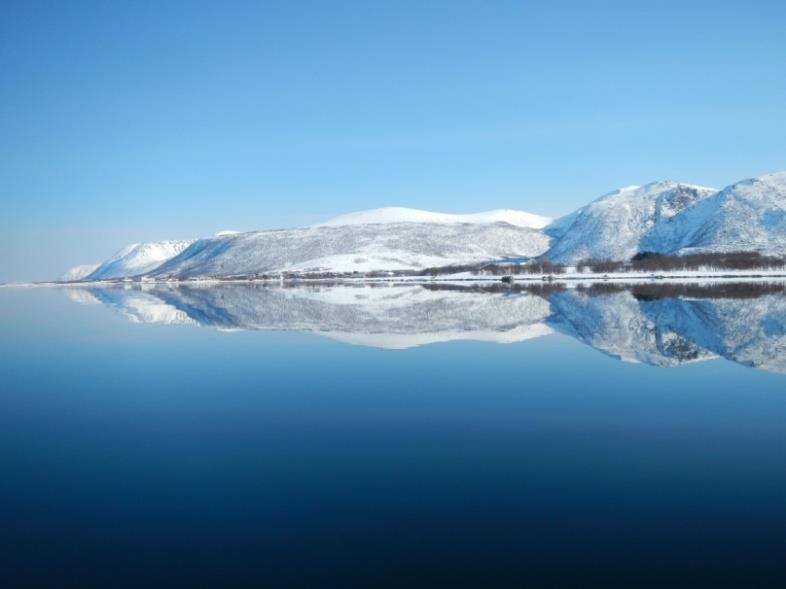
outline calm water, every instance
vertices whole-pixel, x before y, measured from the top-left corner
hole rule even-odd
[[[775,286],[675,287],[629,291],[605,285],[587,290],[518,290],[399,287],[206,288],[0,289],[0,573],[3,586],[354,586],[472,585],[481,586],[784,586],[786,571],[786,295]]]

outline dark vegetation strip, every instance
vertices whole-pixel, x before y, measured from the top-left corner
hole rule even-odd
[[[687,254],[681,256],[644,252],[638,254],[628,261],[599,260],[595,259],[583,260],[575,264],[576,271],[600,274],[635,272],[695,271],[708,268],[720,270],[750,271],[780,269],[786,268],[786,259],[763,255],[757,252],[739,252]],[[475,275],[491,275],[495,276],[536,274],[559,275],[567,272],[567,266],[553,263],[545,259],[539,259],[520,262],[497,262],[446,266],[427,269],[419,272],[418,276],[437,276],[461,273],[469,273]]]
[[[576,290],[592,296],[630,291],[637,300],[645,301],[669,298],[739,299],[751,299],[770,294],[782,294],[786,289],[786,285],[781,283],[763,282],[742,282],[705,284],[691,283],[648,283],[628,285],[623,283],[603,282],[602,283],[582,284],[577,285]]]

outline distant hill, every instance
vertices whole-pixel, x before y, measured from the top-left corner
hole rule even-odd
[[[504,209],[472,214],[449,214],[402,208],[384,208],[347,214],[314,226],[243,233],[225,232],[193,241],[168,241],[131,244],[88,273],[85,266],[67,272],[65,280],[96,280],[146,276],[157,278],[219,277],[282,272],[338,272],[343,273],[412,270],[514,259],[545,258],[557,263],[572,264],[587,259],[625,261],[642,252],[676,255],[695,253],[753,252],[782,257],[786,252],[786,171],[741,181],[721,190],[671,181],[661,181],[623,188],[605,195],[570,214],[556,220],[522,211]]]

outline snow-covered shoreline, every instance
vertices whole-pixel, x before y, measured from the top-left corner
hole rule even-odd
[[[510,282],[523,283],[597,283],[612,282],[636,284],[641,283],[696,282],[752,282],[769,281],[786,282],[786,270],[761,269],[763,270],[668,271],[654,273],[642,272],[597,273],[583,272],[568,272],[560,274],[515,274],[503,276],[482,275],[467,273],[447,274],[436,276],[413,276],[399,275],[366,277],[344,276],[322,277],[304,275],[257,277],[197,277],[185,279],[138,279],[79,281],[59,281],[0,284],[0,288],[47,287],[70,287],[172,285],[250,284],[346,283],[350,284],[395,283],[409,284],[432,283],[462,283],[489,284]]]

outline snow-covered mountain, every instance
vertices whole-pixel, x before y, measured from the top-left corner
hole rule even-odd
[[[786,253],[786,171],[741,181],[722,190],[710,198],[706,198],[686,209],[671,222],[660,227],[651,236],[652,244],[644,244],[652,250],[682,253],[705,252],[754,251],[769,255],[782,256]]]
[[[358,272],[416,270],[432,267],[481,263],[503,259],[546,257],[555,262],[569,264],[588,259],[624,261],[644,251],[672,254],[703,252],[753,251],[781,257],[786,253],[786,171],[743,181],[721,190],[669,180],[618,189],[557,220],[514,210],[503,209],[471,214],[449,214],[394,207],[351,213],[309,227],[241,233],[226,231],[197,241],[168,241],[131,244],[88,274],[82,269],[67,272],[67,280],[94,280],[146,276],[161,278],[217,277],[282,272]]]
[[[199,240],[180,254],[154,270],[151,275],[158,278],[205,276],[216,276],[283,271],[317,271],[364,272],[380,270],[424,269],[430,267],[479,262],[508,257],[534,257],[546,252],[549,238],[540,230],[504,222],[479,222],[393,221],[381,222],[387,215],[363,214],[369,223],[356,218],[350,223],[334,221],[324,225],[284,230],[225,235]]]
[[[62,274],[60,278],[61,281],[77,281],[85,278],[96,270],[99,266],[99,264],[83,264],[71,268]]]
[[[554,238],[547,255],[553,261],[561,263],[572,263],[589,259],[612,260],[627,260],[640,251],[669,251],[669,247],[651,236],[663,226],[671,226],[682,212],[716,193],[716,189],[670,181],[652,182],[642,187],[632,186],[620,189],[605,195],[573,213],[554,222],[546,231]]]
[[[720,191],[710,188],[673,182],[657,182],[641,187],[624,188],[604,196],[579,210],[552,223],[545,231],[554,238],[547,255],[553,261],[567,263],[588,259],[628,260],[637,253],[647,251],[669,254],[683,254],[705,252],[753,251],[768,255],[783,256],[786,252],[786,171],[741,181]]]
[[[164,241],[136,243],[127,246],[105,261],[89,274],[82,278],[88,280],[97,280],[137,276],[150,272],[169,259],[184,251],[193,242],[177,240],[168,240]]]

